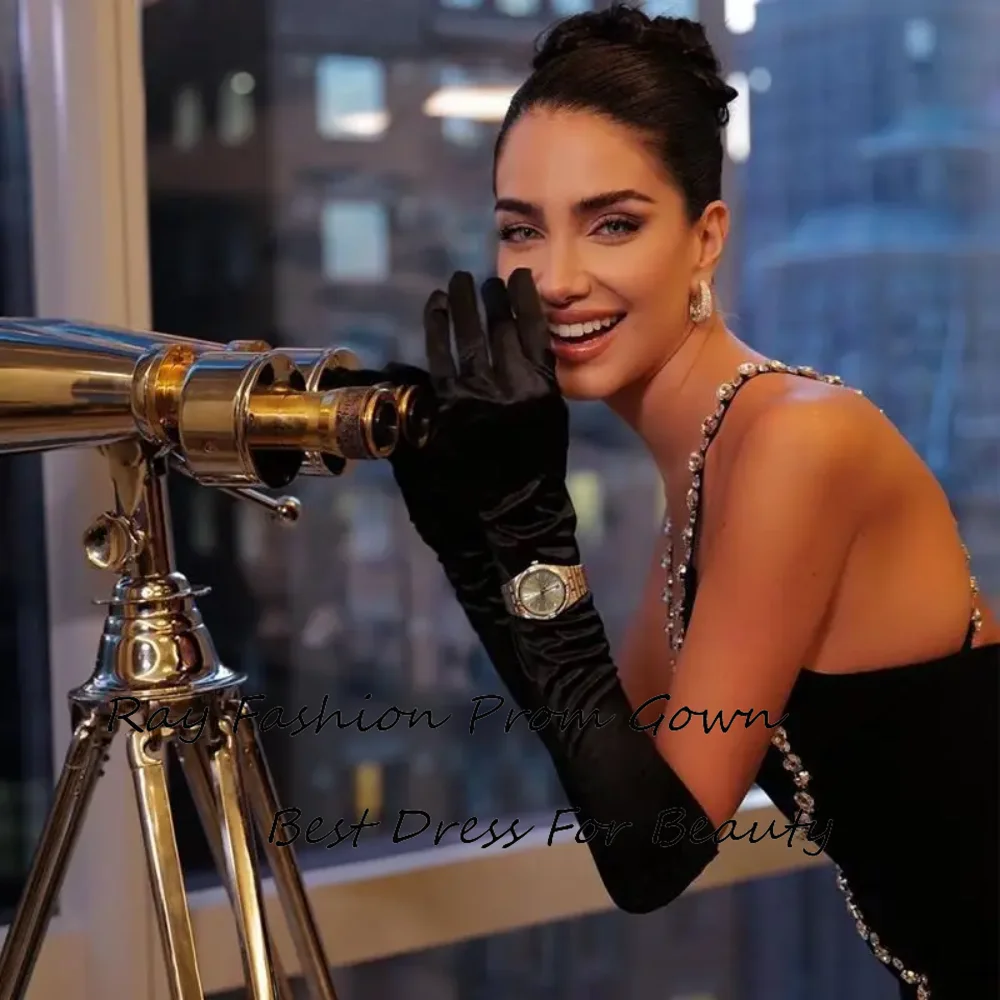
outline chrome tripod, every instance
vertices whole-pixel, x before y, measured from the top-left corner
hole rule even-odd
[[[69,693],[74,732],[20,902],[0,956],[0,1000],[23,1000],[80,829],[112,742],[124,728],[172,1000],[203,1000],[204,996],[169,798],[167,764],[171,749],[179,760],[233,908],[249,993],[253,1000],[292,1000],[292,992],[267,926],[257,862],[254,825],[259,833],[311,996],[319,1000],[337,1000],[298,864],[290,847],[278,847],[267,839],[280,805],[253,719],[238,717],[239,689],[245,678],[222,664],[195,601],[207,591],[194,588],[175,566],[166,490],[170,459],[134,438],[102,448],[111,462],[116,508],[100,516],[84,537],[87,558],[96,566],[120,573],[108,605],[95,671],[85,684]],[[298,508],[294,500],[274,501],[249,489],[230,491],[265,505],[287,522],[296,519]]]

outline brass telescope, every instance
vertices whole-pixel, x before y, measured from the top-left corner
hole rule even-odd
[[[0,1000],[23,1000],[88,806],[112,742],[119,733],[118,698],[133,699],[145,724],[124,732],[172,1000],[205,1000],[168,793],[167,768],[172,758],[180,763],[232,905],[249,994],[255,1000],[292,1000],[293,994],[277,953],[262,905],[256,838],[263,845],[309,992],[317,1000],[338,1000],[293,849],[267,842],[279,801],[254,720],[237,717],[243,675],[222,663],[195,601],[208,590],[193,586],[175,564],[166,482],[171,470],[264,507],[285,523],[297,520],[300,505],[293,497],[273,498],[258,488],[283,489],[298,476],[340,476],[350,461],[388,458],[402,437],[418,448],[426,441],[433,418],[432,404],[421,387],[390,385],[345,349],[275,349],[262,341],[213,341],[55,319],[1,319],[0,324],[0,453],[34,452],[93,446],[107,459],[114,505],[97,516],[81,540],[90,564],[116,573],[94,668],[87,680],[68,694],[73,735],[22,896],[0,953]],[[198,739],[184,738],[183,719],[207,719]]]

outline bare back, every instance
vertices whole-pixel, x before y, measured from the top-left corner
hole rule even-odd
[[[711,552],[727,478],[745,432],[766,411],[805,394],[842,409],[864,442],[870,474],[850,487],[864,496],[866,516],[852,544],[816,645],[803,669],[826,674],[855,673],[923,661],[957,651],[967,636],[974,598],[966,555],[945,493],[923,461],[898,430],[871,402],[848,388],[807,380],[795,375],[775,373],[745,385],[731,405],[706,455],[697,541],[691,564],[696,568]],[[670,690],[664,627],[666,613],[662,598],[665,583],[662,538],[657,541],[638,610],[630,628],[620,660],[623,683],[634,706]],[[974,642],[978,645],[1000,639],[1000,628],[980,600],[982,624]],[[671,484],[671,492],[686,492],[687,483]]]

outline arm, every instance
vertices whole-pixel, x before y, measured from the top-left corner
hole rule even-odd
[[[663,535],[659,532],[652,542],[653,552],[641,593],[641,603],[629,623],[619,658],[619,675],[631,705],[637,708],[653,698],[669,691],[671,681],[664,656],[664,636],[665,608],[662,595],[666,580],[663,565]],[[656,716],[656,704],[643,711],[642,719]]]
[[[859,448],[855,434],[826,402],[813,410],[796,404],[770,411],[744,438],[713,525],[707,527],[714,540],[702,571],[697,602],[663,722],[653,739],[627,723],[632,710],[618,677],[598,612],[589,598],[550,621],[511,619],[520,656],[515,668],[551,711],[616,717],[613,725],[545,729],[546,744],[571,801],[580,807],[579,819],[632,823],[609,844],[598,836],[589,845],[604,883],[618,906],[634,913],[663,907],[687,888],[718,852],[711,834],[734,815],[754,780],[772,733],[764,724],[777,725],[799,670],[807,661],[818,637],[859,520]],[[513,575],[530,562],[532,541],[523,530],[530,523],[546,537],[572,535],[569,501],[559,515],[539,522],[540,503],[520,512],[514,507],[487,529],[505,573]],[[706,720],[681,713],[671,730],[671,715],[684,708],[708,713]],[[663,809],[682,825],[657,825]],[[653,842],[677,836],[683,827],[684,835],[669,848]],[[751,726],[738,713],[751,712],[756,720]],[[642,720],[655,721],[656,713],[646,709]],[[721,711],[725,727],[710,724]]]
[[[510,616],[498,628],[511,636],[487,648],[499,674],[521,707],[547,706],[557,718],[539,732],[582,826],[590,819],[613,831],[587,841],[603,882],[617,906],[633,913],[663,907],[682,892],[718,853],[714,829],[736,810],[752,781],[768,740],[761,724],[695,738],[687,731],[650,735],[630,723],[633,712],[618,677],[601,620],[589,596],[549,622]],[[726,693],[727,678],[736,685],[740,709],[779,713],[824,618],[854,531],[854,504],[842,485],[864,482],[851,435],[845,438],[807,407],[795,405],[786,419],[760,419],[754,438],[744,439],[739,466],[730,477],[716,531],[732,549],[724,567],[710,552],[698,615],[677,679],[685,678],[682,697],[711,714],[727,708],[709,700]],[[469,504],[477,509],[499,578],[507,581],[537,560],[565,566],[580,562],[575,515],[565,484],[569,418],[552,371],[548,327],[528,271],[513,272],[506,288],[494,278],[482,287],[488,328],[480,326],[469,276],[450,287],[448,301],[454,325],[454,344],[447,323],[426,325],[429,368],[442,397],[442,440],[450,441],[454,477],[467,485]],[[764,549],[760,541],[785,533],[785,540]],[[752,615],[731,605],[750,600]]]

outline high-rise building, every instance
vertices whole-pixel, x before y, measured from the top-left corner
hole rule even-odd
[[[995,36],[1000,27],[1000,6],[990,0],[886,0],[875,5],[861,0],[811,0],[810,4],[768,0],[758,3],[755,31],[741,37],[737,59],[763,86],[751,98],[753,152],[746,166],[744,268],[738,311],[750,339],[765,353],[839,374],[875,399],[942,480],[963,526],[984,591],[993,596],[1000,590],[1000,488],[995,475],[1000,406],[991,387],[1000,330],[996,276],[1000,264],[1000,124]]]

